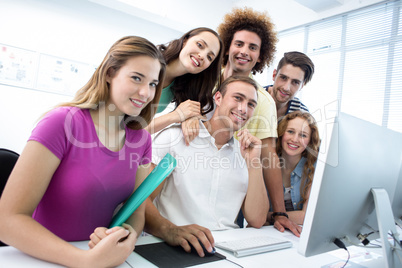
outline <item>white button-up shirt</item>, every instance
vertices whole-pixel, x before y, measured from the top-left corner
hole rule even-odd
[[[171,175],[167,177],[161,192],[154,202],[161,215],[178,226],[192,224],[197,224],[212,230],[219,230],[239,227],[235,222],[246,195],[248,184],[248,171],[247,166],[240,152],[239,142],[233,138],[218,151],[214,139],[208,132],[200,120],[200,134],[186,147],[180,125],[174,125],[160,132],[153,140],[153,163],[157,165],[167,152],[177,159],[177,165]]]

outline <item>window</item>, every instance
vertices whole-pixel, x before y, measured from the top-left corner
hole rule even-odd
[[[306,53],[313,61],[315,65],[315,73],[311,82],[305,86],[298,96],[307,106],[319,123],[332,115],[331,111],[341,111],[402,133],[402,17],[401,0],[395,0],[375,5],[350,12],[291,29],[279,32],[277,63],[285,51],[297,50]]]

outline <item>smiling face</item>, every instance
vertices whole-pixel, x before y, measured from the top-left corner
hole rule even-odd
[[[297,92],[301,90],[304,84],[303,82],[304,76],[304,71],[300,68],[294,66],[290,64],[286,64],[278,71],[274,69],[273,76],[274,83],[271,94],[276,103],[278,107],[280,107],[286,104],[293,99]]]
[[[235,33],[232,40],[228,53],[228,62],[226,68],[230,68],[234,71],[232,72],[242,75],[248,76],[257,62],[260,62],[259,55],[260,57],[261,39],[256,33],[245,30],[242,30]]]
[[[106,80],[108,82],[110,91],[109,98],[107,102],[107,105],[113,104],[117,108],[115,112],[132,116],[138,116],[143,108],[154,98],[157,84],[159,83],[158,78],[161,66],[158,60],[147,56],[137,56],[129,59],[127,61],[117,72],[109,71]]]
[[[208,68],[218,55],[220,48],[220,44],[218,39],[215,35],[207,31],[205,31],[193,36],[186,41],[180,53],[179,58],[180,62],[184,67],[187,73],[196,74],[201,72]]]
[[[252,116],[254,111],[257,104],[257,94],[256,90],[253,85],[242,81],[236,81],[227,85],[223,95],[219,90],[215,95],[215,102],[217,106],[216,112],[214,114],[214,119],[220,120],[224,128],[231,131],[236,131],[246,124],[247,120]]]
[[[310,143],[311,135],[311,131],[308,122],[305,118],[297,117],[287,122],[288,124],[284,133],[281,140],[282,150],[282,155],[295,156],[301,158],[301,155]]]

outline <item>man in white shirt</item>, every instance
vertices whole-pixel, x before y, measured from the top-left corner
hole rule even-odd
[[[171,154],[178,160],[178,165],[172,173],[146,201],[146,219],[145,230],[153,235],[161,238],[171,245],[179,245],[189,252],[191,243],[201,257],[205,255],[200,243],[204,245],[207,251],[211,251],[215,243],[210,231],[234,228],[238,227],[236,220],[238,212],[241,207],[248,225],[259,229],[266,221],[269,203],[262,174],[261,155],[261,140],[251,135],[247,129],[238,132],[238,140],[234,139],[233,134],[243,126],[252,115],[257,104],[257,94],[258,86],[252,78],[242,76],[238,77],[234,76],[225,80],[215,95],[216,108],[211,119],[200,123],[200,133],[187,147],[180,126],[172,126],[162,131],[153,140],[153,163],[157,165],[167,152]]]

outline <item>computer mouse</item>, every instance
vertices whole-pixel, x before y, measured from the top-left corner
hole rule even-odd
[[[216,251],[214,247],[212,247],[212,251],[210,252],[209,253],[203,244],[200,240],[198,240],[203,250],[205,256],[207,257],[214,256],[214,255]],[[193,252],[197,254],[197,251],[196,250],[191,243],[189,243],[191,248],[191,252]]]

